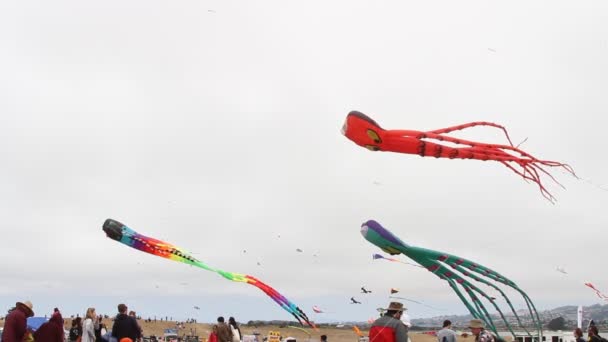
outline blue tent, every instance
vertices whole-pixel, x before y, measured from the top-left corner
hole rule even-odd
[[[30,317],[28,318],[27,319],[27,329],[30,330],[35,331],[43,324],[48,321],[48,319],[44,317]]]

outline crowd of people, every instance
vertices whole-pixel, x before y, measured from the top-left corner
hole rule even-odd
[[[114,319],[114,323],[111,330],[107,329],[106,325],[102,323],[103,316],[96,314],[96,309],[91,307],[86,310],[84,319],[77,317],[72,320],[68,338],[69,342],[142,342],[142,329],[136,319],[136,313],[132,311],[128,313],[128,307],[124,304],[118,304],[118,313]],[[2,342],[64,342],[66,339],[64,331],[64,320],[59,309],[55,308],[49,320],[44,323],[32,333],[27,328],[27,318],[34,316],[33,305],[30,301],[17,302],[14,308],[10,309],[6,317],[1,337]]]
[[[93,307],[88,308],[84,318],[77,317],[72,320],[68,340],[72,342],[143,342],[143,331],[137,320],[137,314],[133,311],[128,311],[127,305],[119,303],[111,330],[102,322],[104,316],[98,315]],[[34,316],[33,304],[29,301],[16,302],[15,307],[11,309],[6,317],[1,337],[1,342],[62,342],[66,340],[64,332],[64,320],[59,309],[55,308],[49,320],[44,323],[32,333],[27,328],[27,318]],[[401,320],[405,307],[401,302],[391,302],[381,317],[374,321],[369,332],[369,340],[375,342],[408,342],[408,326]],[[240,328],[234,317],[229,317],[227,324],[221,315],[212,327],[212,331],[208,338],[208,342],[241,342],[243,338]],[[484,320],[472,319],[467,326],[475,337],[475,342],[498,342],[503,341],[485,329]],[[587,339],[584,338],[582,329],[578,328],[573,332],[577,342],[608,342],[607,340],[600,336],[596,325],[589,325]],[[441,329],[436,334],[437,342],[457,342],[457,333],[453,330],[451,321],[445,320]],[[321,342],[327,342],[327,335],[321,335]]]
[[[97,315],[95,308],[91,307],[87,309],[84,318],[72,316],[71,325],[66,338],[64,330],[64,319],[59,309],[55,308],[49,320],[44,323],[33,332],[29,331],[27,327],[27,319],[34,316],[33,305],[30,301],[21,301],[16,303],[15,307],[10,309],[6,316],[1,337],[1,342],[63,342],[67,341],[72,342],[143,342],[143,331],[137,320],[139,318],[135,311],[129,311],[127,305],[121,303],[117,307],[118,314],[113,318],[113,324],[110,330],[103,322],[104,318],[110,318],[106,315]],[[223,317],[219,317],[209,337],[209,342],[241,342],[242,334],[239,326],[234,317],[230,317],[226,324]],[[186,323],[196,323],[196,319],[188,319]],[[177,323],[178,327],[183,327],[185,323]],[[152,341],[158,339],[153,335]]]

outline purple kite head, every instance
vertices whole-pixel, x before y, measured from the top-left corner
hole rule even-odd
[[[373,258],[374,260],[379,259],[384,259],[384,257],[382,255],[378,254],[373,254]]]
[[[383,227],[377,222],[373,220],[370,220],[362,223],[360,231],[364,238],[384,251],[392,255],[396,255],[402,253],[401,249],[407,248],[409,246],[406,244],[389,231]]]

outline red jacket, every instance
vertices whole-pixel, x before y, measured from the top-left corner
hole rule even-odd
[[[375,321],[370,329],[369,334],[369,342],[408,342],[408,330],[404,323],[397,319],[390,316],[385,315]]]
[[[20,306],[16,306],[18,307],[8,314],[5,319],[4,329],[2,333],[2,342],[21,342],[26,332],[27,322],[27,317],[33,315],[31,312],[27,312],[27,309]]]
[[[63,320],[60,314],[53,314],[53,315],[49,321],[41,325],[35,332],[33,336],[36,342],[63,342],[65,338],[63,328]]]

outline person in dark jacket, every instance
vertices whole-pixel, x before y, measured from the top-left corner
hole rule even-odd
[[[32,303],[28,300],[23,302],[17,302],[15,308],[10,311],[6,317],[1,339],[4,342],[21,342],[23,339],[27,331],[27,318],[34,316],[33,307]]]
[[[107,334],[107,328],[105,324],[103,322],[103,317],[102,315],[98,315],[96,319],[95,330],[95,338],[96,342],[103,342],[102,337]]]
[[[36,342],[63,342],[65,338],[64,334],[63,325],[63,319],[60,313],[57,310],[52,316],[49,321],[43,324],[34,332],[33,337]]]
[[[137,321],[132,317],[127,314],[128,307],[124,304],[118,304],[118,314],[115,318],[111,336],[116,338],[119,341],[124,338],[129,338],[134,341],[141,337],[141,332],[138,325]]]
[[[133,318],[137,322],[138,328],[140,332],[140,337],[143,336],[143,330],[137,321],[137,316],[135,311],[130,311],[129,314],[129,316]],[[141,339],[138,341],[141,342]]]
[[[408,342],[408,327],[401,321],[401,317],[405,309],[402,303],[398,302],[391,302],[385,314],[374,322],[369,332],[369,340],[376,342]]]

